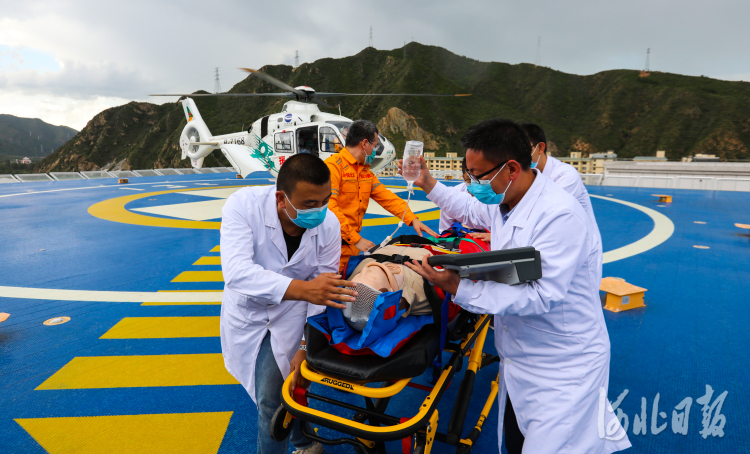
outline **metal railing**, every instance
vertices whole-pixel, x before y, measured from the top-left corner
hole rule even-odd
[[[21,181],[17,179],[11,174],[0,174],[0,184],[7,183],[18,183]]]
[[[193,175],[224,173],[237,173],[232,167],[215,167],[213,168],[205,167],[200,169],[191,168],[171,169],[156,169],[109,171],[100,170],[96,171],[66,172],[35,173],[33,174],[0,174],[0,184],[8,183],[51,181],[63,181],[114,178],[133,178],[151,176],[170,176]]]

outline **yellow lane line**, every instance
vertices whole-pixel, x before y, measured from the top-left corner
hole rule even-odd
[[[232,415],[232,411],[228,412],[160,414],[39,418],[14,420],[22,427],[50,454],[76,453],[81,454],[119,454],[142,453],[146,454],[169,453],[216,453],[219,449]]]
[[[223,275],[221,271],[186,271],[181,273],[170,282],[223,282]]]
[[[187,316],[185,317],[125,317],[99,338],[104,339],[140,339],[173,338],[214,337],[219,337],[219,316]]]
[[[221,260],[220,256],[203,256],[198,259],[193,265],[221,265]]]
[[[36,390],[65,389],[126,388],[133,387],[190,386],[205,385],[226,385],[237,384],[236,380],[225,370],[222,354],[183,354],[175,355],[76,357],[40,385]]]

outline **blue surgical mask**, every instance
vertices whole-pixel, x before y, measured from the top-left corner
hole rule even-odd
[[[531,165],[531,169],[535,169],[536,168],[541,157],[541,153],[540,152],[538,159],[537,157],[537,161],[535,162],[532,161]],[[533,160],[534,150],[538,147],[538,143],[532,150],[532,158]]]
[[[475,180],[466,188],[479,202],[489,205],[498,205],[503,202],[504,196],[512,181],[509,184],[505,191],[499,194],[495,193],[491,186],[491,182],[500,174],[505,165],[505,163],[491,180]]]
[[[290,205],[296,210],[297,214],[296,218],[292,220],[287,211],[287,215],[293,223],[302,228],[309,229],[314,228],[322,224],[325,219],[327,212],[327,204],[321,207],[302,210],[296,209],[289,200],[285,193],[285,196]]]
[[[376,149],[372,146],[371,142],[370,144],[373,149],[372,148],[372,152],[370,155],[366,155],[365,162],[365,164],[369,165],[370,164],[373,162],[376,156]]]

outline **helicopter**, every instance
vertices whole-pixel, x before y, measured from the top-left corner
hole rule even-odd
[[[465,97],[471,94],[379,94],[321,93],[308,86],[293,87],[267,74],[248,68],[239,68],[254,76],[287,91],[280,93],[227,93],[205,94],[155,94],[149,96],[173,96],[186,97],[181,101],[187,122],[180,135],[181,159],[190,158],[193,168],[201,168],[205,157],[215,150],[220,150],[240,176],[244,178],[251,173],[259,171],[269,171],[275,178],[286,159],[297,153],[310,153],[324,160],[344,149],[348,129],[353,120],[343,116],[321,111],[318,106],[333,108],[320,98],[350,96],[409,96],[432,97]],[[253,122],[246,131],[213,136],[202,118],[193,97],[285,97],[294,99],[284,103],[281,112],[265,116]],[[375,150],[376,156],[370,167],[373,172],[378,172],[396,158],[395,146],[379,133],[378,145]]]

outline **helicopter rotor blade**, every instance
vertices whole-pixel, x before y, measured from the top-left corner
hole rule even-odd
[[[373,93],[358,94],[346,93],[316,93],[316,96],[323,97],[353,96],[408,96],[431,97],[467,97],[472,95],[470,94],[395,94]]]
[[[307,94],[299,90],[297,90],[289,85],[267,74],[263,73],[259,71],[248,68],[238,68],[249,73],[263,80],[284,90],[286,90],[296,94],[297,95],[306,98]]]
[[[325,102],[320,99],[317,99],[317,97],[312,98],[312,101],[318,104],[323,107],[328,108],[330,108],[335,107]]]
[[[181,96],[192,97],[285,97],[292,98],[296,97],[295,93],[288,92],[286,93],[225,93],[203,94],[152,94],[148,96],[176,96],[183,97]]]

